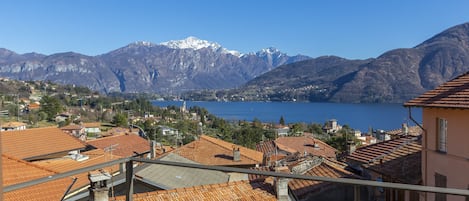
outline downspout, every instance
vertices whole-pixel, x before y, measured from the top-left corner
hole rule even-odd
[[[428,161],[427,156],[427,140],[428,136],[426,136],[426,131],[421,124],[418,123],[412,116],[411,107],[408,107],[408,109],[409,119],[418,126],[422,129],[422,136],[424,136],[424,147],[426,148],[422,149],[422,150],[424,154],[423,155],[425,162],[425,164],[423,164],[425,168],[425,170],[423,174],[425,178],[425,181],[428,181],[427,174],[428,169],[427,166]],[[424,194],[425,200],[427,200],[427,193]]]

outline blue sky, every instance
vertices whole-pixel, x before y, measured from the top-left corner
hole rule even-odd
[[[191,36],[215,42],[231,50],[237,50],[243,53],[254,52],[267,47],[275,47],[291,55],[302,54],[314,57],[329,55],[334,55],[352,59],[363,59],[378,56],[386,51],[396,48],[405,48],[414,47],[425,40],[446,29],[469,21],[469,0],[359,0],[355,1],[323,0],[291,0],[287,1],[275,0],[156,0],[78,0],[74,1],[58,0],[39,1],[35,0],[3,0],[0,4],[0,46],[21,53],[35,52],[47,54],[72,51],[92,56],[102,54],[136,41],[149,41],[155,43],[181,39]]]

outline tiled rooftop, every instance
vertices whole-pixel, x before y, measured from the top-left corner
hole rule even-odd
[[[422,129],[418,126],[409,126],[407,135],[414,136],[418,136],[422,134]],[[403,132],[402,128],[398,128],[400,129],[389,130],[391,131],[386,131],[387,134],[395,136],[401,136],[406,135]]]
[[[8,122],[4,123],[0,126],[5,127],[11,128],[14,127],[26,126],[27,124],[20,122]]]
[[[455,108],[469,108],[469,73],[466,73],[442,84],[436,88],[432,90],[426,92],[418,97],[411,100],[403,104],[405,106],[430,107]]]
[[[263,153],[237,145],[218,139],[204,135],[201,135],[199,139],[192,142],[181,147],[173,152],[198,163],[208,165],[252,165],[261,164],[263,160]],[[240,151],[240,161],[233,161],[233,147],[239,147]]]
[[[25,161],[4,155],[2,155],[2,163],[3,185],[7,186],[25,182],[56,174],[56,172],[30,163]],[[72,178],[64,178],[56,180],[39,184],[32,186],[9,192],[4,194],[4,201],[30,200],[41,200],[45,201],[54,200],[60,200],[64,194],[67,188],[72,182]]]
[[[268,140],[270,141],[261,141],[260,143],[256,144],[256,150],[265,154],[274,153],[275,153],[275,145],[273,140]]]
[[[82,126],[84,126],[86,128],[97,128],[101,127],[101,123],[99,122],[90,122],[88,123],[83,123]]]
[[[81,149],[85,148],[85,144],[73,137],[65,133],[58,128],[52,127],[48,127],[46,128],[39,128],[22,130],[8,131],[1,132],[2,138],[2,149],[3,153],[17,158],[26,159],[30,159],[36,157],[41,157],[47,155]]]
[[[422,148],[420,138],[416,137],[408,136],[379,143],[360,148],[346,158],[347,162],[351,164],[360,164],[364,167],[379,173],[391,179],[396,182],[399,182],[415,184],[419,183],[421,174],[420,170],[421,158],[421,152]]]
[[[37,161],[32,163],[40,167],[43,167],[52,170],[56,172],[61,173],[82,168],[91,166],[103,163],[121,158],[120,156],[113,155],[100,149],[91,150],[79,154],[90,157],[86,160],[82,161],[77,161],[69,157],[65,157],[54,159]],[[89,184],[88,175],[89,173],[85,172],[74,176],[78,179],[71,190],[85,186]],[[119,165],[115,165],[111,167],[104,168],[106,171],[111,173],[119,171]]]
[[[341,163],[336,161],[326,159],[322,159],[316,162],[319,163],[312,163],[312,166],[304,170],[307,171],[300,173],[296,173],[308,176],[314,176],[334,178],[359,178],[359,177],[350,172],[345,170],[346,164]],[[332,187],[337,186],[333,183],[310,180],[292,179],[289,182],[289,188],[295,195],[297,197],[301,199],[305,198],[308,194],[312,193],[316,193]],[[249,174],[248,176],[250,181],[263,181],[272,177],[261,175]],[[265,167],[257,167],[252,169],[260,171],[275,171],[274,167]],[[287,166],[291,169],[295,169],[295,166],[301,164],[299,163]]]
[[[145,139],[137,135],[133,134],[121,134],[107,137],[99,138],[94,140],[90,140],[86,142],[94,147],[101,149],[110,149],[112,144],[112,154],[124,157],[129,157],[135,155],[135,153],[142,153],[150,151],[150,146],[149,142]]]
[[[337,154],[335,154],[337,150],[325,143],[319,140],[309,137],[281,137],[277,139],[276,138],[275,142],[278,148],[287,152],[294,153],[299,152],[297,153],[302,153],[306,152],[315,156],[320,156],[328,158],[335,158]],[[319,146],[316,149],[315,144]]]
[[[71,125],[67,125],[59,128],[62,130],[80,130],[84,128],[83,126],[75,124],[69,124]]]
[[[262,201],[272,201],[277,200],[273,192],[272,185],[261,182],[250,183],[247,181],[238,181],[236,182],[232,182],[219,184],[215,184],[175,189],[171,190],[157,191],[146,193],[134,194],[133,199],[135,201],[157,201],[176,200],[207,201],[214,200],[212,201],[227,200],[247,200],[253,201],[257,200]],[[115,201],[125,201],[125,196],[120,196],[113,199],[109,199]]]
[[[354,174],[346,170],[344,166],[338,163],[326,160],[325,159],[322,163],[314,167],[309,170],[303,175],[310,176],[315,176],[333,178],[358,178]],[[306,196],[307,194],[312,193],[319,192],[331,187],[336,186],[334,183],[309,180],[294,179],[289,182],[289,187],[292,191],[297,197],[302,198]]]

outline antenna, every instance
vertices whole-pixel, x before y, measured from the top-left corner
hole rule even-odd
[[[116,149],[114,148],[120,144],[115,144],[113,145],[108,146],[110,147],[105,147],[104,150],[106,152],[110,152],[111,158],[112,159],[113,158],[112,151]]]

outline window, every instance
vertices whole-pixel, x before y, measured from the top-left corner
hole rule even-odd
[[[443,152],[447,152],[447,120],[442,118],[438,118],[437,127],[438,125],[437,132],[437,140],[436,138],[437,144],[437,150]]]
[[[441,174],[435,173],[435,186],[438,187],[442,187],[446,188],[447,184],[447,180],[446,176]],[[446,194],[440,193],[436,193],[435,201],[446,201]]]

